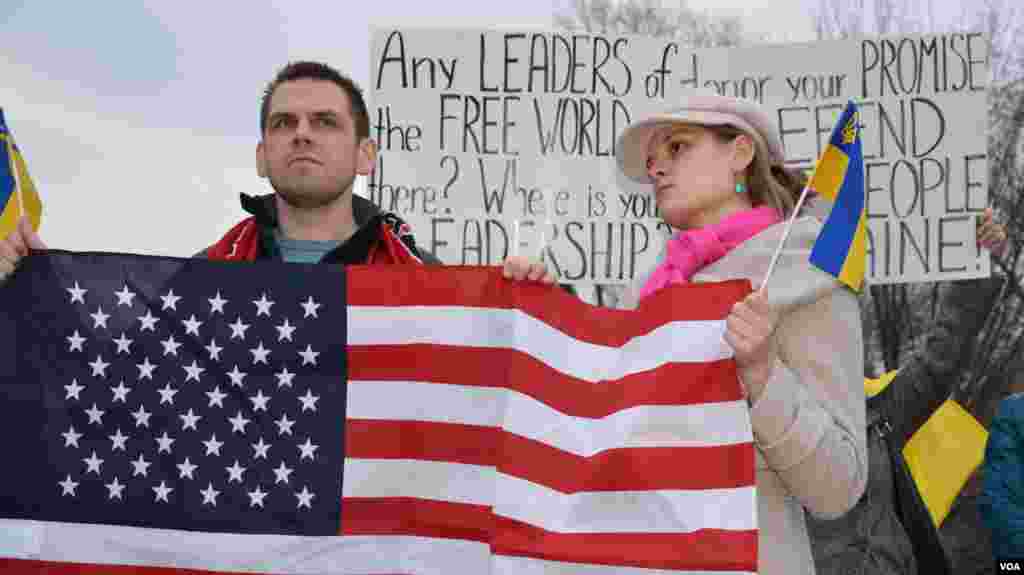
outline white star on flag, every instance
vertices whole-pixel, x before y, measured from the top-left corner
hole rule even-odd
[[[275,326],[275,329],[279,332],[279,337],[278,341],[281,342],[285,340],[292,341],[292,335],[296,327],[291,325],[286,317],[283,324],[279,326]]]
[[[227,395],[219,390],[219,385],[211,392],[206,392],[210,400],[208,407],[212,407],[215,405],[222,408],[224,407],[222,401]]]
[[[98,307],[97,311],[89,316],[94,320],[94,329],[98,329],[100,327],[107,328],[106,322],[110,317],[110,315],[104,313],[101,307]]]
[[[97,359],[93,362],[89,363],[93,370],[92,375],[95,377],[101,377],[106,378],[105,369],[111,365],[103,361],[101,356],[97,356]]]
[[[272,444],[268,444],[264,442],[262,436],[258,443],[254,443],[252,446],[255,452],[254,459],[267,459],[267,453]]]
[[[169,503],[168,496],[174,489],[167,486],[165,481],[161,481],[160,485],[152,488],[155,494],[155,502],[163,501]]]
[[[73,446],[74,447],[79,447],[78,440],[84,434],[78,433],[74,430],[73,426],[71,426],[68,431],[61,434],[65,440],[65,447]]]
[[[122,434],[121,430],[118,428],[114,435],[108,436],[112,443],[111,451],[115,451],[119,449],[126,452],[126,442],[130,437]]]
[[[152,414],[146,411],[143,405],[140,404],[139,409],[135,412],[131,413],[136,423],[136,427],[146,426],[148,429],[149,425],[149,418]]]
[[[73,379],[71,384],[64,386],[67,393],[65,399],[71,399],[80,400],[79,394],[85,387],[81,385],[77,382],[77,379]]]
[[[182,418],[182,430],[192,429],[197,431],[196,423],[203,417],[195,414],[194,415],[193,409],[190,408],[187,414],[178,415],[181,420]]]
[[[70,303],[75,303],[76,301],[80,303],[85,304],[84,299],[84,295],[88,290],[80,288],[77,280],[73,288],[66,288],[66,291],[70,292],[71,296]]]
[[[92,407],[85,411],[89,418],[89,423],[95,423],[98,425],[102,426],[102,417],[105,412],[98,409],[96,404],[93,403]]]
[[[78,482],[72,481],[70,475],[63,481],[57,484],[63,488],[62,496],[67,495],[75,496],[75,490],[79,484]]]
[[[146,379],[152,380],[153,376],[153,371],[157,366],[149,362],[148,358],[147,356],[142,364],[137,364],[137,366],[140,371],[139,380]]]
[[[187,478],[191,480],[193,479],[193,472],[198,466],[191,463],[187,456],[185,460],[182,464],[177,464],[177,469],[178,467],[180,473],[178,478]]]
[[[186,334],[192,334],[199,338],[200,335],[198,330],[202,323],[196,319],[195,315],[193,313],[188,320],[184,320],[183,323],[186,329]]]
[[[264,315],[270,316],[270,307],[275,303],[267,299],[266,293],[262,294],[262,295],[260,300],[256,300],[252,302],[257,306],[257,317]]]
[[[117,387],[112,387],[111,389],[113,396],[112,403],[120,402],[125,403],[127,394],[131,391],[131,388],[125,387],[123,379]]]
[[[126,486],[122,484],[120,484],[118,478],[115,476],[112,482],[105,485],[109,492],[108,498],[112,499],[116,498],[120,500],[122,499],[122,493]]]
[[[74,351],[84,351],[82,345],[86,340],[86,338],[82,337],[76,329],[74,333],[66,338],[70,344],[69,352]]]
[[[236,459],[233,465],[225,468],[229,475],[228,482],[236,481],[240,483],[243,481],[242,476],[246,469],[245,467],[241,467],[238,460]]]
[[[215,361],[219,361],[219,356],[220,352],[224,349],[216,344],[215,340],[211,339],[210,344],[205,348],[209,353],[210,359]]]
[[[166,430],[165,430],[160,438],[154,438],[158,445],[158,453],[162,453],[164,452],[171,453],[171,446],[174,442],[176,440],[168,436]]]
[[[162,310],[171,309],[176,311],[176,304],[181,298],[178,296],[174,295],[173,290],[169,290],[169,292],[163,296],[159,296],[163,302]]]
[[[308,343],[305,351],[298,352],[303,359],[303,365],[311,364],[315,366],[316,362],[319,352],[314,352]]]
[[[173,405],[174,399],[174,395],[179,391],[171,387],[170,383],[167,383],[164,388],[156,390],[161,395],[160,404],[167,403]]]
[[[208,300],[211,306],[211,315],[218,312],[222,314],[224,313],[223,307],[229,301],[222,298],[219,290],[214,298],[209,298]]]
[[[302,404],[302,412],[309,410],[316,412],[316,403],[320,396],[315,396],[311,394],[311,390],[307,390],[306,394],[298,399]]]
[[[174,339],[173,334],[170,334],[166,340],[160,341],[164,349],[164,356],[168,355],[172,355],[177,357],[177,350],[182,344],[178,342]]]
[[[254,411],[267,411],[267,404],[271,397],[262,395],[262,390],[258,390],[257,395],[250,397],[250,401],[252,402],[254,407]]]
[[[241,317],[239,316],[234,324],[229,324],[229,326],[232,330],[231,340],[236,338],[244,340],[245,332],[250,326],[246,324],[241,321]]]
[[[97,457],[96,452],[93,450],[89,458],[83,458],[82,460],[87,466],[86,474],[93,472],[100,476],[101,470],[101,465],[103,464],[104,460]]]
[[[250,498],[250,506],[263,508],[264,506],[263,499],[266,497],[267,493],[262,491],[258,485],[255,490],[247,492]]]
[[[267,364],[267,357],[271,351],[263,347],[262,342],[259,342],[258,347],[250,350],[253,355],[253,361],[254,365],[260,363]]]
[[[286,386],[291,387],[293,378],[294,378],[295,374],[288,371],[286,367],[282,367],[282,371],[274,375],[278,378],[278,388]]]
[[[206,452],[205,455],[220,455],[220,449],[225,443],[217,440],[215,434],[208,440],[203,442],[206,448]]]
[[[200,367],[194,359],[190,366],[183,366],[183,368],[186,372],[187,376],[185,380],[187,382],[193,379],[197,382],[201,381],[200,380],[200,374],[204,372],[205,368]]]
[[[138,317],[138,319],[141,323],[140,331],[151,331],[155,332],[155,325],[160,319],[153,316],[148,308],[146,314],[147,315]]]
[[[297,446],[301,452],[300,460],[304,460],[308,457],[310,459],[314,459],[314,454],[318,446],[314,444],[313,445],[308,437],[305,443]]]
[[[220,491],[213,489],[212,481],[205,490],[201,490],[200,492],[203,496],[203,504],[209,504],[216,507],[216,499],[220,492]]]
[[[145,478],[148,474],[148,467],[152,464],[144,459],[144,455],[140,452],[138,459],[130,462],[133,467],[133,476],[141,475]]]
[[[239,370],[237,364],[236,364],[231,371],[226,374],[231,380],[232,385],[242,387],[243,385],[242,381],[246,375],[246,373]]]
[[[301,507],[311,508],[311,502],[315,495],[314,493],[308,491],[307,486],[304,486],[302,492],[298,492],[295,494],[298,500],[297,508],[303,508]]]
[[[132,301],[136,294],[129,290],[128,286],[125,284],[121,291],[114,292],[118,299],[117,306],[124,305],[131,307]]]
[[[117,345],[117,349],[116,353],[119,354],[123,352],[130,355],[130,346],[133,342],[133,340],[126,338],[126,335],[123,331],[119,339],[113,340]]]
[[[238,411],[237,415],[233,418],[229,418],[228,420],[232,425],[232,432],[244,433],[245,427],[250,421],[242,416],[241,411]]]
[[[282,414],[281,419],[275,422],[279,428],[279,435],[292,435],[291,427],[297,422],[288,419],[286,414]]]
[[[322,304],[315,303],[312,297],[310,296],[307,301],[307,302],[300,304],[304,310],[304,318],[312,316],[313,318],[318,318],[317,311]]]
[[[276,477],[275,484],[280,483],[288,483],[290,474],[293,472],[293,469],[287,467],[282,459],[279,467],[273,470]]]

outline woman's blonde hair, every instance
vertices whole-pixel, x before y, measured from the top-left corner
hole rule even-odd
[[[741,135],[747,135],[755,145],[754,157],[745,171],[748,193],[754,207],[765,204],[774,207],[784,218],[790,216],[806,184],[806,178],[802,172],[771,163],[765,150],[758,144],[757,140],[742,130],[730,125],[706,125],[701,126],[722,142],[729,142]]]

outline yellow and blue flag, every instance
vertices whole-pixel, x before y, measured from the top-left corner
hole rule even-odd
[[[936,527],[940,526],[949,513],[955,500],[977,468],[983,463],[988,432],[972,415],[953,399],[947,399],[913,435],[904,446],[903,454],[922,499],[930,514]]]
[[[0,238],[5,237],[16,228],[17,222],[23,214],[27,214],[33,229],[38,230],[42,213],[42,203],[28,172],[26,163],[6,124],[2,109],[0,109]]]
[[[983,462],[988,433],[978,420],[953,399],[947,399],[910,438],[901,450],[918,491],[936,527],[940,527],[950,511],[954,502],[975,471]],[[869,398],[879,394],[892,383],[899,372],[893,369],[877,378],[865,378],[865,393]]]
[[[866,252],[864,169],[857,104],[850,101],[835,124],[828,145],[821,155],[807,186],[823,197],[833,202],[832,209],[812,249],[810,259],[811,263],[858,292],[864,280]]]

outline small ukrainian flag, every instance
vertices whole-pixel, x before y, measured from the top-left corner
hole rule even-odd
[[[950,511],[956,499],[973,474],[983,462],[988,432],[972,415],[953,399],[947,399],[911,436],[901,450],[918,491],[936,527],[940,527]],[[899,370],[892,370],[876,378],[864,378],[865,394],[870,398],[884,391],[896,378]]]
[[[16,227],[18,219],[26,213],[34,231],[39,229],[42,212],[42,204],[36,189],[29,175],[26,164],[6,124],[2,109],[0,109],[0,239],[8,236]]]
[[[850,101],[835,124],[828,145],[821,156],[808,183],[810,189],[833,202],[832,209],[812,249],[810,259],[811,263],[853,289],[859,292],[864,279],[866,254],[864,169],[858,110],[854,102]]]

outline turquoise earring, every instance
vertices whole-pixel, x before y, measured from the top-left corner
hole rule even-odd
[[[736,183],[735,190],[737,194],[742,194],[746,192],[746,186],[742,183]]]

